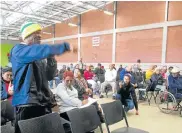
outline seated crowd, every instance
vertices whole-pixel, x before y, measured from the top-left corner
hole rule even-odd
[[[126,66],[124,69],[121,64],[117,72],[114,64],[109,64],[109,69],[105,70],[103,66],[99,63],[95,69],[93,66],[89,66],[82,64],[84,63],[79,63],[74,66],[71,63],[70,66],[63,65],[61,70],[57,70],[56,74],[53,80],[49,81],[49,86],[51,90],[54,88],[56,89],[55,93],[55,97],[59,110],[60,116],[68,120],[69,119],[66,112],[75,108],[79,108],[83,106],[88,104],[88,97],[92,98],[96,96],[93,95],[99,96],[99,98],[103,98],[105,94],[105,90],[111,87],[113,99],[121,100],[125,110],[127,112],[135,107],[136,111],[136,115],[138,115],[138,108],[137,97],[135,92],[136,88],[140,88],[144,82],[151,85],[146,89],[154,90],[159,85],[166,85],[168,89],[174,96],[182,99],[182,79],[179,68],[175,67],[169,67],[167,71],[167,66],[159,67],[153,64],[149,69],[145,71],[141,69],[140,65]],[[7,105],[10,106],[13,93],[13,83],[12,70],[9,66],[1,69],[1,82],[2,86],[1,91],[1,105],[4,101],[8,101]],[[7,115],[6,111],[6,105],[4,110],[2,105],[1,114],[1,125],[7,124],[5,122],[12,121],[13,123],[13,118]],[[103,122],[102,114],[98,103],[94,103],[94,104],[98,110],[98,114],[102,122]],[[142,91],[139,95],[139,99],[144,99]],[[177,92],[181,93],[181,95],[176,95],[176,91]],[[55,86],[53,85],[55,82]]]

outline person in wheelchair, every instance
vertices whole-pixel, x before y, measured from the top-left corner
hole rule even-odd
[[[163,76],[161,74],[161,68],[157,67],[154,72],[154,73],[151,78],[149,82],[149,87],[148,85],[147,91],[155,91],[157,86],[157,89],[162,89],[164,81]]]
[[[179,68],[175,67],[174,67],[171,72],[172,73],[168,78],[169,92],[171,92],[174,96],[177,100],[178,99],[182,100],[182,78],[179,73],[180,72]]]
[[[119,88],[117,92],[116,99],[121,100],[121,101],[124,106],[125,111],[128,112],[128,111],[133,109],[135,106],[136,111],[136,115],[138,115],[138,104],[136,95],[135,90],[131,82],[131,78],[130,75],[126,74],[124,77],[124,80],[119,83]]]

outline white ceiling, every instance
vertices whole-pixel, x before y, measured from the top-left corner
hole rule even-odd
[[[1,35],[1,39],[18,39],[20,34],[19,31],[22,24],[28,21],[38,22],[39,23],[44,27],[51,25],[55,23],[64,22],[62,21],[68,20],[72,17],[83,13],[89,10],[94,9],[103,10],[103,11],[107,10],[105,6],[106,6],[106,4],[113,2],[111,1],[74,1],[76,2],[70,1],[19,1],[2,1],[0,2],[1,6],[1,15],[0,19]]]

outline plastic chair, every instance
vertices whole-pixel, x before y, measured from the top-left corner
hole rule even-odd
[[[60,117],[61,116],[57,113],[52,113],[50,114],[49,114],[42,116],[30,119],[18,121],[18,124],[20,128],[21,132],[22,133],[65,133]]]
[[[126,115],[123,108],[121,101],[118,100],[110,103],[102,104],[101,105],[105,120],[105,122],[107,129],[108,133],[111,133],[109,127],[109,125],[112,125],[124,119],[125,119],[125,122],[127,127],[125,127],[112,131],[112,133],[148,133],[148,132],[138,129],[129,127],[129,126]]]
[[[71,123],[71,127],[72,133],[83,133],[90,132],[94,130],[99,127],[100,127],[100,129],[101,133],[103,133],[100,120],[99,117],[98,113],[97,115],[97,111],[95,107],[96,106],[90,105],[92,106],[89,106],[85,108],[78,109],[78,108],[68,111],[67,114]]]

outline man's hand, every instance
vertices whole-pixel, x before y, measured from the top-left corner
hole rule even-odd
[[[10,81],[8,88],[8,93],[9,95],[13,95],[13,86]]]
[[[122,88],[122,82],[119,82],[119,87]]]
[[[71,44],[70,45],[70,52],[77,53],[78,51],[77,47],[75,45]]]
[[[90,96],[92,94],[92,90],[88,88],[86,88],[86,94],[87,92]]]
[[[82,101],[82,105],[84,105],[88,103],[88,99],[86,99]]]
[[[136,110],[136,115],[139,115],[138,110]]]
[[[137,88],[138,85],[136,84],[132,84],[134,88]]]

